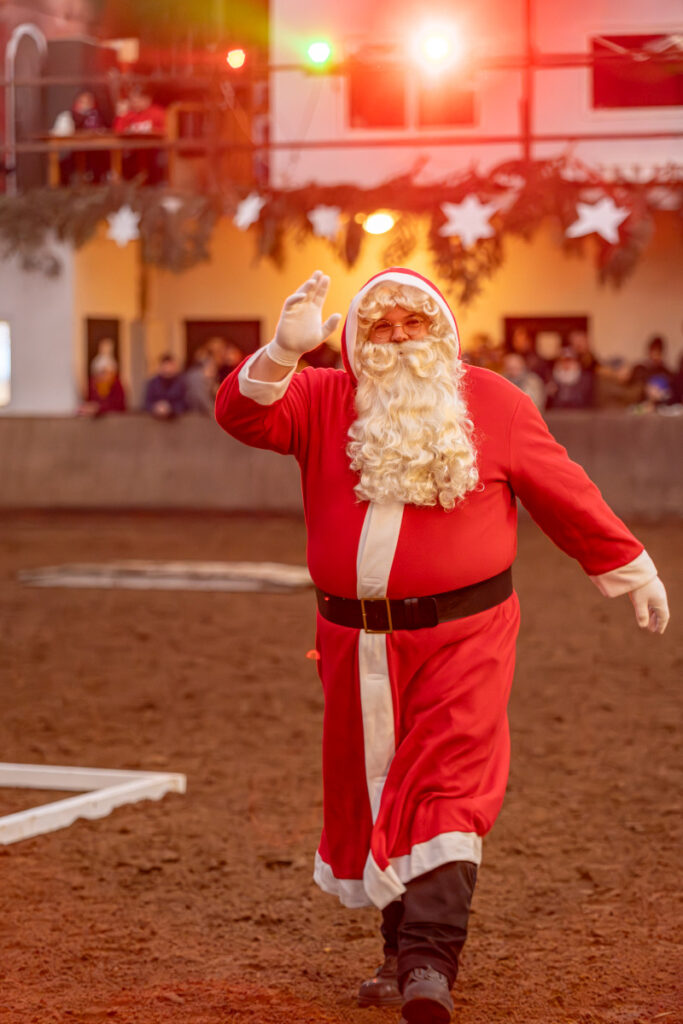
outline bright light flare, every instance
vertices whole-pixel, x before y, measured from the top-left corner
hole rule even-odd
[[[368,215],[363,222],[363,228],[368,234],[379,235],[388,232],[395,225],[395,218],[389,211],[381,210]]]
[[[332,49],[329,43],[323,40],[316,40],[309,45],[307,51],[308,57],[311,62],[317,65],[321,65],[327,62],[331,56]]]
[[[240,48],[230,49],[227,55],[226,60],[227,63],[231,68],[236,70],[242,68],[246,62],[246,52]]]
[[[453,24],[430,24],[422,28],[415,36],[411,47],[414,60],[422,69],[431,73],[435,73],[458,64],[464,59],[465,49],[464,42],[457,26]]]

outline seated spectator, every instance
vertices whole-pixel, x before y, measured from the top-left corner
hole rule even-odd
[[[180,371],[178,362],[173,355],[168,353],[161,356],[158,373],[147,381],[145,392],[144,409],[156,418],[164,420],[169,420],[185,412],[187,408],[186,401],[186,387],[184,378]]]
[[[539,410],[543,411],[546,403],[545,388],[544,382],[538,375],[527,369],[523,356],[517,353],[511,352],[505,355],[503,366],[503,376],[530,397]]]
[[[558,357],[553,366],[550,380],[546,383],[547,404],[548,408],[557,409],[586,409],[591,407],[593,384],[591,374],[583,369],[577,356],[571,347],[567,346],[562,348]]]
[[[106,132],[110,126],[97,105],[94,93],[90,90],[82,90],[77,94],[69,111],[62,111],[57,117],[51,131],[53,135],[69,136],[80,133],[91,134]],[[107,152],[84,150],[82,151],[61,151],[59,155],[60,171],[60,183],[67,184],[76,181],[100,182],[106,180],[109,170],[109,158]]]
[[[78,411],[79,415],[94,418],[110,412],[124,412],[126,408],[126,403],[124,390],[118,374],[118,365],[113,355],[108,350],[101,350],[91,363],[87,397],[86,401],[81,405]]]
[[[211,338],[206,344],[209,351],[214,360],[216,368],[216,383],[218,387],[229,374],[244,358],[244,354],[238,345],[219,336]]]
[[[650,403],[654,405],[669,404],[674,401],[674,375],[664,361],[665,339],[660,336],[653,336],[648,342],[646,359],[632,368],[628,382],[638,387],[639,393],[638,401]]]
[[[186,402],[188,411],[195,411],[213,418],[216,390],[216,362],[206,346],[202,346],[195,354],[193,364],[185,373]]]
[[[494,342],[490,335],[484,332],[478,332],[473,335],[469,346],[463,353],[463,360],[468,363],[498,372],[502,372],[503,366],[503,352],[502,347]]]
[[[164,136],[166,132],[166,113],[164,108],[155,102],[150,92],[141,86],[134,86],[127,99],[118,102],[113,129],[117,134],[135,136]],[[165,153],[162,149],[151,148],[126,151],[123,156],[123,176],[127,179],[144,175],[145,184],[157,184],[165,175]]]
[[[92,132],[106,132],[110,127],[98,106],[93,92],[89,90],[84,90],[78,93],[73,103],[71,112],[75,131]]]
[[[150,92],[141,86],[135,86],[131,90],[127,99],[120,100],[117,106],[117,115],[114,122],[114,131],[121,134],[139,134],[144,135],[165,134],[166,128],[166,116],[165,109],[160,105],[155,103],[153,97]]]
[[[523,324],[514,328],[509,345],[508,350],[518,354],[523,358],[527,369],[531,372],[537,374],[545,383],[550,379],[551,367],[549,363],[540,357],[536,351],[534,340],[529,330]]]

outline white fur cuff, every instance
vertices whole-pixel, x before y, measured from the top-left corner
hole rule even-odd
[[[657,576],[657,570],[652,560],[645,550],[628,564],[603,574],[589,577],[603,595],[609,597],[616,597],[632,591],[637,588],[649,582]]]
[[[299,353],[293,352],[280,346],[274,338],[266,347],[266,351],[270,359],[277,364],[281,366],[291,367],[295,367],[298,363],[301,357]]]
[[[251,399],[259,404],[266,406],[272,404],[282,398],[286,392],[295,370],[294,366],[284,379],[274,382],[257,380],[251,377],[250,370],[253,363],[264,350],[259,348],[243,365],[239,371],[238,380],[240,393],[244,396]]]

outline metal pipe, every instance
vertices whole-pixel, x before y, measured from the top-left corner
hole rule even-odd
[[[317,141],[297,140],[262,143],[235,143],[197,139],[185,139],[170,141],[162,139],[135,139],[128,137],[123,140],[113,140],[110,148],[97,143],[89,144],[87,138],[79,139],[72,137],[62,140],[58,136],[49,142],[17,143],[12,148],[19,153],[45,153],[55,149],[64,150],[148,149],[152,148],[179,151],[211,148],[223,152],[257,152],[287,150],[394,148],[405,146],[443,147],[469,145],[520,144],[519,134],[479,136],[421,136],[412,134],[399,137],[389,137],[380,139],[322,140]],[[636,139],[683,139],[683,131],[653,131],[649,132],[573,133],[544,133],[533,136],[533,143],[554,142],[609,141]],[[9,145],[0,146],[0,152],[10,149]]]

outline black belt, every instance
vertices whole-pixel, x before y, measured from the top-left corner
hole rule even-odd
[[[330,622],[356,629],[363,629],[369,633],[390,633],[396,630],[429,628],[443,622],[466,617],[489,609],[505,601],[513,592],[511,567],[493,577],[459,589],[435,595],[400,599],[349,599],[327,594],[316,588],[318,607],[322,616]]]

